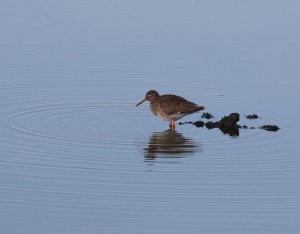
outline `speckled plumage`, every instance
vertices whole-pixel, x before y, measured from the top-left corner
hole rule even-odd
[[[148,91],[144,100],[137,104],[137,106],[143,102],[145,101],[149,101],[150,103],[150,109],[154,115],[155,115],[166,121],[170,121],[170,126],[171,128],[171,124],[175,129],[175,125],[174,121],[178,120],[185,116],[199,111],[204,109],[204,107],[196,104],[187,100],[182,97],[175,95],[169,94],[163,95],[159,95],[156,91],[152,90]]]

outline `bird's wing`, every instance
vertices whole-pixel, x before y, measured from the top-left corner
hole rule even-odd
[[[201,107],[198,105],[183,98],[179,96],[173,95],[162,95],[160,98],[160,108],[164,110],[164,111],[167,115],[178,114],[191,113],[196,111],[201,110]]]

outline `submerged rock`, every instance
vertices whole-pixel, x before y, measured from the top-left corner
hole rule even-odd
[[[274,131],[275,132],[279,130],[280,128],[276,125],[264,125],[258,128],[269,131]]]

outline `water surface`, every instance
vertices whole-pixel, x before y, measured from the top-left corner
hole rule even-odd
[[[255,1],[247,2],[225,1],[77,1],[71,4],[67,1],[8,1],[2,4],[0,11],[0,80],[0,233],[273,233],[299,233],[300,205],[299,132],[296,126],[299,114],[300,34],[300,4],[295,1]],[[205,106],[217,119],[234,111],[241,114],[240,124],[257,127],[266,124],[276,124],[281,128],[277,133],[254,129],[241,129],[238,137],[230,137],[217,130],[199,129],[191,125],[178,125],[175,132],[168,130],[168,124],[151,115],[147,103],[135,107],[149,89],[155,89],[161,93],[173,93]],[[242,115],[255,113],[263,118],[249,121]],[[185,117],[183,121],[199,121],[201,113]]]

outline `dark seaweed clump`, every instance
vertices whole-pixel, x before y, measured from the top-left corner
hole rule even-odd
[[[204,126],[204,122],[202,121],[195,121],[194,123],[193,121],[193,126],[194,124],[197,128],[202,127]]]
[[[261,118],[256,114],[249,115],[251,114],[247,115],[244,116],[248,119],[256,119]]]
[[[212,122],[214,121],[209,121],[205,123],[202,121],[201,120],[193,122],[189,121],[190,122],[179,122],[179,125],[188,124],[192,124],[196,126],[197,128],[204,127],[204,126],[208,129],[219,128],[224,134],[228,134],[231,136],[238,136],[239,134],[239,128],[241,128],[242,127],[236,123],[240,120],[240,115],[237,113],[232,113],[228,116],[224,116],[220,121]],[[204,116],[208,117],[209,116],[213,116],[209,113],[208,113]]]
[[[217,128],[219,124],[219,122],[216,122],[208,121],[205,125],[207,129],[210,129]]]
[[[238,125],[237,123],[240,119],[240,114],[238,113],[232,113],[229,115],[224,117],[218,121],[213,122],[213,121],[204,122],[200,120],[193,122],[192,121],[186,122],[179,122],[179,125],[186,124],[192,124],[198,128],[203,128],[204,126],[208,129],[212,129],[217,128],[221,130],[224,134],[227,134],[231,136],[239,136],[239,130],[242,129],[255,129],[255,127],[251,127],[246,125]],[[280,128],[276,125],[264,125],[262,126],[257,128],[262,129],[268,131],[277,132]],[[245,115],[247,119],[256,119],[261,118],[256,114],[252,114],[254,115]],[[203,113],[202,118],[204,118],[209,119],[214,117],[209,113]]]
[[[201,117],[201,118],[210,119],[215,117],[211,114],[207,112],[203,112],[202,116]]]
[[[232,113],[228,116],[224,116],[219,122],[219,124],[218,128],[225,134],[227,134],[231,136],[239,136],[239,131],[240,125],[237,124],[240,118],[240,115],[237,113]]]
[[[242,126],[236,123],[240,120],[240,114],[238,113],[231,113],[230,115],[226,116],[225,116],[218,121],[212,122],[214,121],[209,121],[205,123],[205,122],[200,120],[193,122],[192,121],[186,122],[179,122],[179,125],[186,124],[192,124],[198,128],[201,128],[205,126],[208,129],[212,129],[217,128],[221,130],[224,134],[227,134],[231,136],[239,136],[239,129],[255,129],[255,127],[251,127],[246,125],[242,125]],[[280,129],[277,125],[264,125],[260,127],[257,128],[265,130],[275,132]],[[258,115],[254,114],[252,115],[245,115],[247,119],[255,119],[260,118]],[[204,118],[208,119],[213,118],[213,117],[214,116],[209,113],[203,113],[202,118]]]
[[[280,129],[277,125],[264,125],[258,128],[263,129],[264,129],[264,130],[276,132],[277,131]]]
[[[214,121],[208,121],[205,125],[206,128],[209,129],[219,128],[224,134],[227,134],[231,136],[239,136],[239,128],[241,128],[241,126],[236,123],[240,120],[240,115],[237,113],[232,113],[228,116],[224,116],[220,121],[212,122]]]

